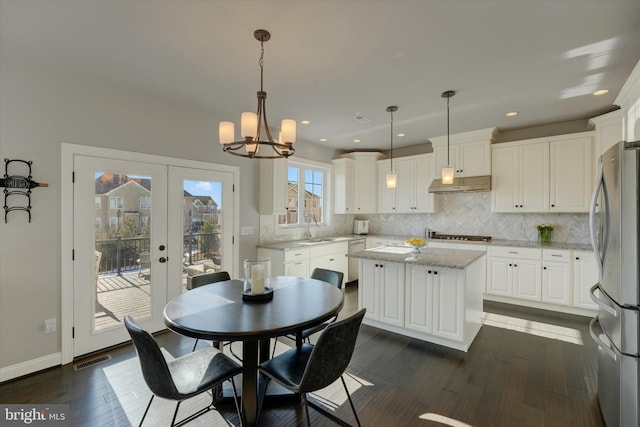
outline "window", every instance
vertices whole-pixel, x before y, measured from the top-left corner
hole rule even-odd
[[[141,197],[140,198],[140,209],[150,209],[151,207],[151,197],[149,196],[143,196]]]
[[[102,218],[100,217],[95,217],[95,228],[99,230],[102,228]]]
[[[101,209],[101,199],[102,199],[100,195],[96,195],[95,198],[95,209]]]
[[[118,197],[114,196],[113,196],[111,197],[110,198],[110,209],[122,209],[123,207],[123,197],[119,196]]]
[[[309,163],[302,161],[289,161],[287,171],[287,215],[279,218],[280,225],[303,225],[307,224],[318,225],[328,225],[328,218],[326,214],[326,205],[325,201],[328,200],[328,187],[329,167],[314,163]]]

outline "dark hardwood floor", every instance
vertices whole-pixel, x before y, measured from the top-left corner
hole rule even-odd
[[[467,354],[457,351],[382,331],[363,324],[348,372],[347,382],[363,425],[372,426],[604,426],[596,396],[596,347],[589,335],[587,318],[486,302],[486,321]],[[71,426],[137,426],[150,394],[141,379],[135,351],[130,345],[108,350],[111,359],[77,371],[70,364],[0,385],[0,403],[69,403]],[[262,412],[261,426],[304,426],[304,414],[298,402],[269,404]],[[349,422],[356,423],[339,381],[314,398]],[[221,405],[221,415],[213,410],[188,425],[213,425],[217,426],[240,425],[232,404]],[[192,350],[193,340],[164,332],[156,337],[169,356],[177,357]],[[174,403],[155,398],[145,424],[149,426],[169,425]],[[357,311],[357,287],[347,285],[344,315]],[[332,426],[333,422],[311,409],[311,421],[314,426]],[[184,415],[207,401],[204,395],[183,403]],[[286,345],[278,344],[279,351],[286,350]]]

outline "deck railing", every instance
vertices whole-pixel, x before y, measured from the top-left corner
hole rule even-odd
[[[101,253],[98,274],[119,274],[123,272],[138,271],[142,270],[149,261],[150,247],[150,237],[142,237],[125,238],[118,236],[114,239],[95,240],[96,251]],[[189,265],[208,260],[219,258],[220,254],[219,250],[221,237],[220,231],[210,233],[188,233],[183,236],[183,263]]]

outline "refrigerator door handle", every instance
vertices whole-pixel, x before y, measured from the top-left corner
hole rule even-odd
[[[603,351],[616,362],[618,358],[616,354],[611,348],[611,346],[604,342],[599,336],[604,333],[600,325],[599,319],[596,315],[590,322],[589,327],[589,331],[592,338]]]
[[[618,312],[615,307],[615,303],[611,300],[606,295],[600,288],[600,283],[596,283],[595,285],[590,288],[590,295],[593,302],[597,304],[599,308],[610,314],[612,316],[618,318]],[[596,289],[600,291],[599,294],[605,297],[606,301],[598,297],[595,293]]]
[[[598,196],[604,184],[604,171],[602,161],[598,163],[597,177],[592,197],[589,215],[589,220],[591,243],[596,259],[599,280],[601,281],[603,277],[603,254],[601,255],[597,239],[596,224],[596,211]]]

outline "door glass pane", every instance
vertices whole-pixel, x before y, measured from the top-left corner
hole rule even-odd
[[[184,192],[183,203],[183,291],[191,289],[191,278],[195,275],[211,272],[221,271],[224,259],[222,240],[223,221],[222,190],[222,183],[214,181],[183,180],[183,188]]]
[[[151,273],[150,250],[151,186],[151,176],[135,176],[118,173],[98,172],[95,176],[95,279],[96,287],[94,332],[114,327],[120,327],[124,315],[129,314],[140,320],[151,317]]]

